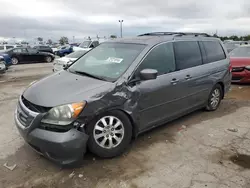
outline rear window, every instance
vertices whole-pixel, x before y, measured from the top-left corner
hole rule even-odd
[[[222,47],[218,41],[205,41],[203,42],[207,57],[207,59],[205,63],[209,63],[222,60],[226,58],[225,52],[224,51]]]
[[[50,47],[47,46],[41,46],[41,48],[46,49]]]
[[[250,48],[249,46],[245,46],[243,47],[239,47],[230,52],[230,57],[245,57],[249,58],[250,56]]]
[[[180,42],[175,42],[174,45],[175,56],[176,64],[176,70],[181,70],[197,66],[202,65],[202,59],[200,49],[197,41],[182,41]]]

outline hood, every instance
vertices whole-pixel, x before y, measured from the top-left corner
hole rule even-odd
[[[113,86],[113,83],[100,80],[68,72],[63,70],[49,76],[41,80],[36,82],[24,91],[23,96],[29,101],[37,105],[45,107],[54,107],[59,105],[71,103],[91,100],[92,97],[104,92],[112,86]]]
[[[244,58],[236,57],[232,57],[230,58],[230,62],[233,68],[234,67],[241,67],[250,66],[250,58]]]

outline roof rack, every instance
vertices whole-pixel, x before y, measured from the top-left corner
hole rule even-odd
[[[139,35],[137,36],[154,36],[167,35],[182,36],[187,36],[191,35],[196,37],[199,36],[211,37],[209,34],[205,33],[200,33],[184,32],[150,32],[152,33],[147,33]]]

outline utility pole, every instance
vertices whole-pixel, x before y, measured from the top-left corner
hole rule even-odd
[[[119,20],[120,25],[120,29],[121,35],[120,33],[122,39],[122,24],[124,20]]]
[[[73,36],[73,43],[75,43],[75,36]]]

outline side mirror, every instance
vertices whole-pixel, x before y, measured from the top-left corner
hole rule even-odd
[[[67,62],[67,63],[63,65],[63,69],[65,70],[68,69],[71,63]]]
[[[157,77],[158,71],[154,69],[142,69],[144,70],[140,71],[140,79],[143,80],[150,80],[158,78]]]

